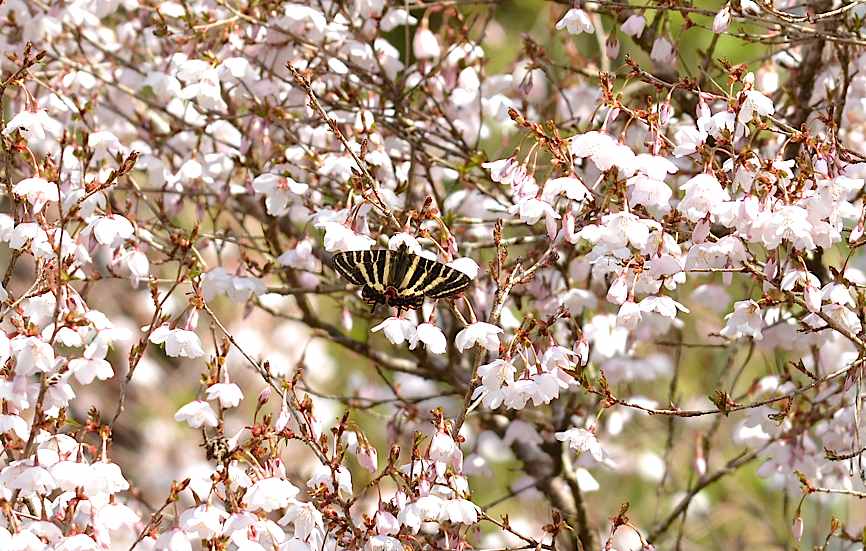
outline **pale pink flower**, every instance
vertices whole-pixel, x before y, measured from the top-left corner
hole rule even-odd
[[[260,510],[268,512],[288,506],[292,499],[299,493],[299,489],[287,480],[276,477],[262,479],[257,481],[249,488],[244,496],[244,501],[251,510]]]
[[[557,196],[564,193],[569,199],[576,201],[582,201],[592,194],[578,178],[571,176],[567,177],[563,177],[551,179],[546,182],[543,189],[541,199],[548,202],[553,203]]]
[[[616,59],[620,54],[621,44],[619,40],[615,34],[610,34],[605,41],[605,54],[608,58],[612,59]],[[663,124],[667,124],[665,120]]]
[[[253,179],[252,186],[256,193],[265,196],[265,203],[268,214],[275,216],[282,216],[288,212],[290,203],[294,197],[302,195],[307,191],[309,186],[298,182],[287,176],[272,174],[262,174]]]
[[[727,32],[731,19],[731,10],[729,5],[725,5],[715,16],[713,22],[713,32],[717,34]]]
[[[678,312],[690,313],[687,307],[667,296],[649,296],[640,301],[639,306],[642,312],[655,312],[665,317],[672,319],[676,318]]]
[[[21,197],[25,197],[33,207],[33,212],[40,212],[47,202],[58,202],[60,198],[59,190],[56,184],[41,177],[32,177],[21,180],[14,186],[12,190],[15,195]]]
[[[463,454],[459,447],[452,437],[448,434],[440,431],[433,438],[430,445],[429,455],[431,460],[440,461],[452,465],[460,471],[463,461]]]
[[[792,528],[792,534],[796,541],[801,541],[804,531],[804,525],[802,517],[798,514],[795,519]]]
[[[99,547],[92,537],[86,534],[76,534],[64,538],[51,547],[53,551],[97,551]],[[185,551],[185,548],[173,548],[168,551]]]
[[[444,333],[435,325],[428,323],[421,323],[416,329],[414,333],[408,336],[409,346],[410,349],[415,349],[419,342],[423,343],[426,349],[435,354],[444,354],[447,348],[447,342]]]
[[[221,407],[226,408],[230,408],[237,407],[243,398],[243,393],[238,385],[231,383],[218,383],[210,386],[206,389],[206,395],[208,400],[219,400]]]
[[[750,337],[756,340],[763,339],[762,330],[764,323],[760,306],[753,300],[738,301],[734,305],[734,311],[726,316],[727,323],[720,333],[723,336],[734,339],[746,337]]]
[[[282,525],[292,523],[294,528],[294,538],[305,541],[312,535],[317,535],[320,537],[324,530],[323,514],[311,503],[294,501],[288,507],[286,513],[277,521]]]
[[[82,358],[74,359],[69,362],[69,368],[77,380],[82,384],[90,384],[96,378],[103,380],[109,379],[114,376],[114,371],[110,363],[103,359],[93,358],[95,359]]]
[[[406,233],[396,233],[389,238],[388,245],[389,250],[398,251],[401,245],[405,245],[410,253],[421,256],[424,256],[424,250],[416,238],[410,234]]]
[[[675,157],[687,156],[696,152],[699,146],[706,142],[709,134],[704,130],[699,127],[697,128],[690,126],[682,126],[675,132],[674,139],[677,144],[673,152]]]
[[[342,496],[348,496],[352,494],[352,481],[351,472],[342,464],[335,471],[328,465],[319,464],[316,468],[313,475],[307,482],[307,487],[312,488],[317,488],[323,485],[331,492],[337,492]],[[336,489],[334,482],[336,478]]]
[[[180,525],[184,532],[198,539],[209,539],[220,534],[222,527],[222,522],[229,517],[227,512],[221,508],[210,504],[205,503],[181,512],[180,521]]]
[[[617,276],[609,288],[606,297],[608,301],[614,304],[622,305],[627,300],[629,292],[629,288],[627,274],[624,273]]]
[[[172,329],[166,324],[155,329],[150,336],[150,341],[156,344],[164,344],[167,355],[173,357],[181,357],[196,358],[205,355],[201,341],[196,333],[192,331],[176,328]]]
[[[630,300],[621,304],[620,308],[617,314],[617,323],[625,328],[632,329],[636,328],[642,317],[642,311],[638,305]]]
[[[418,20],[403,8],[390,8],[380,20],[380,26],[384,32],[389,32],[399,26],[412,26],[417,24]]]
[[[38,372],[52,372],[55,368],[55,357],[54,350],[51,345],[36,337],[16,337],[10,341],[10,348],[16,359],[16,373],[22,375],[29,375]]]
[[[380,510],[376,514],[376,528],[378,533],[384,535],[391,534],[395,534],[399,532],[400,526],[399,522],[395,516],[388,512]]]
[[[258,296],[264,294],[267,289],[263,282],[257,278],[229,274],[223,267],[217,267],[202,275],[201,282],[204,299],[209,302],[219,294],[226,294],[234,303],[246,303],[253,295]]]
[[[691,221],[696,222],[703,218],[709,213],[715,213],[722,202],[731,200],[729,194],[724,190],[716,177],[710,174],[703,173],[695,176],[679,187],[687,193],[676,209],[681,212]]]
[[[796,205],[784,205],[764,217],[760,234],[761,240],[768,249],[778,247],[783,240],[787,240],[796,248],[802,250],[812,250],[817,247],[813,237],[814,227],[810,221],[806,209]]]
[[[388,317],[379,324],[371,328],[371,332],[383,331],[387,339],[394,344],[398,345],[415,338],[416,330],[415,324],[409,319],[393,317]]]
[[[310,239],[305,239],[298,242],[294,249],[287,250],[276,259],[281,265],[311,272],[319,272],[322,266],[321,262],[313,253],[314,242]]]
[[[577,8],[570,8],[564,15],[555,25],[556,30],[561,30],[565,27],[570,34],[593,33],[595,28],[589,15],[584,10]]]
[[[15,433],[18,437],[24,441],[28,439],[30,431],[28,423],[18,415],[12,415],[0,414],[0,435],[11,431]],[[4,360],[0,363],[5,363],[5,360]]]
[[[498,334],[503,333],[503,329],[497,326],[484,322],[476,322],[462,329],[456,336],[455,341],[455,346],[461,353],[477,344],[489,351],[494,352],[498,351],[500,343]]]
[[[519,216],[523,222],[529,225],[535,225],[543,216],[547,219],[556,219],[560,218],[559,213],[554,210],[550,204],[534,197],[530,197],[509,208],[509,212],[513,214],[519,213]]]
[[[413,51],[416,58],[420,60],[439,58],[441,52],[441,48],[438,40],[435,34],[426,27],[422,27],[417,30],[413,39]]]
[[[623,24],[620,29],[624,34],[634,37],[638,37],[642,34],[645,27],[646,21],[644,17],[638,14],[630,15]]]
[[[446,502],[444,508],[444,516],[446,516],[448,521],[453,523],[474,524],[478,521],[478,506],[470,501],[463,499],[451,499]]]
[[[130,221],[121,215],[111,214],[113,215],[100,216],[93,219],[88,225],[88,229],[93,235],[97,242],[103,245],[110,246],[114,246],[132,237],[134,233],[134,228]]]
[[[604,461],[605,453],[595,434],[588,430],[578,427],[574,427],[562,432],[556,432],[554,436],[558,440],[567,443],[570,448],[581,453],[588,452],[592,458],[599,462]]]
[[[673,46],[666,38],[660,37],[655,39],[650,55],[651,59],[662,65],[669,65],[675,62],[676,57],[676,53]]]
[[[328,221],[321,223],[317,223],[315,227],[324,228],[325,232],[324,241],[325,250],[329,252],[356,250],[368,250],[375,244],[374,240],[367,236],[355,232],[343,223],[334,221]]]
[[[650,209],[656,209],[660,212],[665,213],[670,210],[670,200],[673,194],[671,188],[664,182],[641,174],[637,174],[626,181],[630,189],[630,204],[635,205],[643,205]]]
[[[174,417],[177,422],[185,422],[193,428],[198,428],[202,426],[216,427],[219,423],[216,413],[208,403],[204,401],[192,401],[183,406],[176,412]]]
[[[476,279],[480,269],[477,263],[471,257],[460,257],[448,263],[448,266],[466,275],[471,279]]]
[[[55,138],[62,135],[63,129],[62,124],[48,115],[45,109],[39,109],[34,112],[28,111],[23,111],[15,115],[7,124],[3,131],[3,136],[10,136],[14,131],[18,130],[23,138],[32,146],[40,147],[44,146],[49,136]]]

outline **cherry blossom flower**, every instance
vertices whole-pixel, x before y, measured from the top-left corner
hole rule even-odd
[[[716,15],[714,18],[712,28],[714,33],[718,34],[726,32],[729,26],[731,18],[731,10],[729,5],[725,5]]]
[[[295,502],[290,503],[285,514],[279,520],[279,524],[283,525],[291,523],[294,527],[294,538],[303,541],[308,541],[311,536],[316,535],[316,542],[322,539],[324,531],[324,522],[322,513],[311,503]]]
[[[489,351],[494,352],[498,351],[500,344],[499,338],[497,335],[503,332],[503,328],[484,322],[476,322],[462,329],[456,336],[455,341],[455,345],[461,353],[477,344]]]
[[[604,460],[605,453],[595,434],[585,429],[576,427],[573,427],[565,431],[554,433],[557,440],[567,443],[570,448],[579,452],[588,452],[594,460],[600,462]]]
[[[180,526],[183,531],[191,536],[201,539],[210,539],[220,534],[222,527],[222,522],[229,517],[227,512],[221,508],[210,504],[202,504],[186,510],[180,515]]]
[[[35,111],[23,111],[15,115],[7,124],[3,131],[3,136],[9,136],[17,130],[28,142],[32,146],[43,146],[49,137],[59,137],[62,133],[62,126],[60,122],[54,119],[43,109],[38,109]]]
[[[302,195],[308,190],[308,185],[296,182],[295,180],[287,176],[281,176],[274,174],[261,174],[254,179],[252,183],[254,191],[265,196],[265,202],[268,214],[275,216],[282,216],[288,212],[290,203],[294,197]]]
[[[198,428],[202,426],[207,426],[214,427],[218,425],[218,419],[216,414],[208,403],[203,401],[192,401],[180,408],[175,414],[175,420],[181,422],[186,422],[193,428]]]
[[[40,177],[30,177],[22,180],[13,186],[13,193],[18,196],[25,197],[33,206],[33,211],[39,213],[48,202],[58,202],[60,199],[60,192],[56,184]]]
[[[103,245],[111,246],[115,246],[121,242],[130,238],[134,233],[134,229],[129,220],[122,216],[113,214],[111,215],[97,217],[89,223],[88,229],[93,235],[97,242]]]
[[[292,483],[284,479],[277,477],[270,477],[256,481],[247,491],[244,497],[244,501],[249,508],[253,510],[261,510],[268,512],[287,507],[294,497],[299,493],[299,489],[295,487]]]
[[[277,258],[277,261],[283,266],[291,267],[295,269],[313,272],[319,272],[321,269],[321,262],[313,253],[313,240],[306,239],[298,242],[295,248],[286,251]]]
[[[336,492],[342,496],[347,496],[352,495],[352,478],[350,472],[344,465],[333,471],[330,466],[324,465],[319,465],[316,469],[313,475],[307,482],[308,488],[316,488],[323,484],[330,492]],[[336,488],[334,483],[336,479]]]
[[[643,16],[636,14],[631,14],[622,25],[619,29],[625,34],[636,38],[640,36],[643,32],[646,22]]]
[[[593,33],[595,28],[590,17],[584,10],[577,8],[570,8],[565,14],[556,24],[555,28],[560,31],[565,27],[570,34]]]
[[[233,302],[244,303],[253,295],[258,296],[266,291],[265,285],[258,278],[231,275],[223,267],[218,267],[202,275],[201,282],[204,299],[209,302],[218,294],[226,294]]]
[[[661,64],[672,64],[676,56],[676,52],[672,44],[666,39],[662,37],[659,37],[655,39],[650,55],[651,59]]]
[[[367,236],[356,233],[343,223],[328,221],[329,222],[316,223],[316,227],[320,227],[325,229],[325,235],[324,239],[325,249],[330,252],[338,251],[357,250],[366,250],[371,248],[375,242]]]
[[[440,56],[441,49],[437,37],[427,27],[422,27],[416,31],[413,41],[413,52],[416,58],[421,59],[434,59]]]
[[[204,351],[199,337],[192,331],[176,328],[172,329],[165,325],[155,328],[151,334],[149,340],[155,344],[164,344],[167,355],[173,357],[181,357],[196,358],[204,355]]]
[[[408,341],[411,342],[413,338],[417,344],[415,324],[410,320],[403,318],[391,317],[385,319],[379,324],[371,328],[371,332],[383,331],[387,339],[394,344],[398,345]]]
[[[739,301],[734,304],[734,311],[726,316],[727,322],[725,326],[720,332],[721,335],[730,338],[735,338],[750,337],[756,340],[763,339],[762,329],[764,325],[760,307],[754,300],[747,300],[745,301]]]
[[[429,453],[431,459],[450,464],[459,470],[462,469],[463,459],[463,455],[459,447],[450,435],[440,431],[433,438],[430,445]]]
[[[434,354],[444,354],[447,347],[447,342],[445,336],[439,328],[432,324],[428,323],[423,323],[418,325],[414,332],[406,337],[409,343],[409,349],[415,349],[419,342],[424,344],[426,349]]]
[[[710,213],[717,213],[717,208],[722,202],[730,200],[730,196],[721,186],[717,179],[709,174],[698,174],[680,187],[687,193],[677,208],[689,219],[696,222]]]
[[[96,378],[103,380],[109,379],[114,376],[114,371],[110,363],[104,359],[92,358],[94,359],[82,358],[69,361],[69,368],[72,372],[77,380],[82,384],[89,384]]]
[[[240,402],[243,398],[243,394],[239,386],[233,383],[217,383],[207,387],[206,394],[208,400],[219,400],[221,408],[230,408],[237,407]]]

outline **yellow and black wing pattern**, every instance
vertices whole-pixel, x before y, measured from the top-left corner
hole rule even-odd
[[[333,258],[336,271],[352,284],[362,286],[362,296],[366,302],[374,305],[380,303],[393,307],[418,309],[422,306],[424,298],[439,299],[450,297],[465,290],[471,282],[470,277],[444,264],[410,253],[403,244],[397,251],[379,250],[352,251],[337,253]]]

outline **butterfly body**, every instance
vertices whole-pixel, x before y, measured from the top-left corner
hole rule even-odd
[[[338,253],[334,256],[334,265],[338,273],[353,284],[362,286],[362,298],[371,305],[382,304],[400,309],[420,309],[425,297],[435,299],[450,297],[466,289],[471,282],[470,278],[461,272],[443,264],[411,253],[405,245],[401,245],[397,251],[385,250],[350,251]]]

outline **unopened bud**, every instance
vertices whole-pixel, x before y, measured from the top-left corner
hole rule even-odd
[[[620,43],[615,35],[611,34],[607,39],[605,44],[606,48],[606,53],[607,57],[611,59],[615,59],[619,56],[620,48]]]
[[[713,21],[713,32],[717,34],[724,33],[728,29],[731,19],[730,5],[726,5],[723,9],[718,12]]]
[[[792,528],[792,532],[795,539],[799,542],[801,539],[803,534],[804,528],[802,517],[798,515],[795,519]]]
[[[257,401],[260,408],[262,406],[269,401],[272,392],[271,387],[267,386],[259,393]]]

